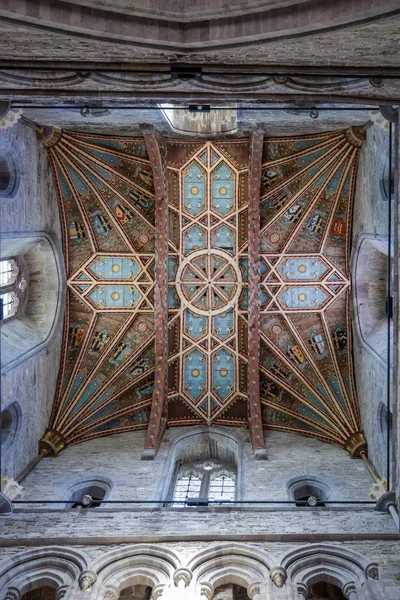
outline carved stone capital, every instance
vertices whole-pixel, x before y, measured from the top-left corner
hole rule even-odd
[[[176,570],[173,576],[173,579],[176,586],[182,585],[182,581],[185,584],[181,587],[186,587],[190,584],[192,577],[192,572],[188,569],[183,567]]]
[[[283,587],[285,583],[287,578],[287,574],[286,569],[280,566],[276,566],[278,567],[273,567],[270,572],[270,577],[276,587],[281,588]]]
[[[6,593],[5,600],[19,600],[21,599],[21,595],[20,591],[17,588],[13,587],[9,587]]]
[[[69,585],[64,585],[60,587],[59,587],[56,593],[56,600],[61,600],[66,596],[67,592],[71,589]]]
[[[164,584],[159,584],[155,586],[152,591],[151,600],[157,600],[162,597],[164,590],[165,587]]]
[[[308,592],[308,586],[305,584],[301,582],[302,583],[298,583],[297,586],[298,600],[307,600]]]
[[[253,600],[260,600],[261,598],[261,592],[262,584],[259,582],[255,582],[253,583],[252,583],[248,586],[247,593],[250,599]]]
[[[82,591],[86,591],[90,589],[95,582],[97,581],[97,577],[96,573],[90,570],[85,570],[80,574],[79,579],[79,584],[80,588]]]
[[[343,587],[343,593],[345,597],[349,600],[355,600],[357,597],[357,592],[355,584],[356,583],[350,582]]]
[[[200,584],[200,586],[201,600],[212,600],[212,599],[214,592],[214,586],[209,583],[205,582]]]
[[[116,587],[112,586],[108,586],[105,590],[103,596],[103,600],[118,600],[119,595],[119,591]]]

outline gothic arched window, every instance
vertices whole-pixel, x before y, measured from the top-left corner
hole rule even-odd
[[[25,287],[24,279],[19,276],[20,273],[19,268],[15,259],[0,260],[0,320],[5,320],[15,315],[20,301],[20,294],[24,291]]]
[[[190,463],[180,464],[176,479],[173,497],[173,507],[179,507],[200,505],[207,505],[209,501],[217,502],[222,505],[235,500],[236,486],[236,474],[231,465],[220,462],[208,461],[197,461]]]

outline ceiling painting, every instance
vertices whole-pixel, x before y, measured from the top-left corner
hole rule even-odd
[[[197,419],[208,424],[218,421],[218,417],[230,418],[240,424],[246,424],[245,419],[226,413],[236,402],[247,403],[247,369],[246,346],[242,339],[247,336],[246,312],[247,308],[247,202],[244,192],[243,177],[247,175],[248,167],[240,169],[219,148],[217,144],[206,143],[179,163],[176,156],[183,154],[179,146],[187,146],[186,142],[175,142],[168,155],[170,179],[176,181],[169,189],[169,211],[175,224],[173,237],[170,242],[169,263],[169,322],[175,336],[169,361],[170,372],[168,397],[170,412],[179,416],[178,407],[184,404]],[[230,153],[236,156],[248,150],[248,141],[237,141],[230,144]]]
[[[187,424],[223,424],[246,426],[250,423],[248,403],[249,315],[254,303],[249,305],[249,234],[248,219],[250,160],[250,139],[216,142],[166,141],[167,155],[164,175],[168,191],[168,223],[155,223],[154,169],[143,138],[120,138],[63,131],[47,149],[57,186],[63,227],[68,292],[66,306],[65,337],[58,389],[46,441],[55,436],[63,446],[104,435],[148,427],[154,395],[155,343],[155,291],[157,287],[157,231],[168,232],[168,381],[166,417],[168,426]],[[260,402],[263,428],[300,433],[345,447],[354,455],[363,442],[352,369],[349,256],[352,204],[359,153],[363,142],[363,131],[354,128],[319,135],[264,139],[260,187],[260,257],[259,282],[260,356]]]

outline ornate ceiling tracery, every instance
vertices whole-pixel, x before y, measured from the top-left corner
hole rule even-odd
[[[57,453],[63,446],[114,433],[149,427],[148,441],[156,450],[163,427],[184,424],[214,423],[249,426],[254,444],[257,416],[253,405],[258,403],[261,427],[301,433],[345,447],[354,455],[364,446],[353,379],[349,314],[350,290],[349,257],[352,202],[359,151],[365,137],[361,128],[293,138],[266,138],[260,150],[260,164],[256,165],[250,139],[210,142],[173,140],[157,142],[155,138],[118,138],[69,132],[43,132],[60,199],[68,283],[64,348],[58,389],[49,429],[40,445]],[[249,223],[250,206],[259,208],[259,236],[254,240],[254,225]],[[249,365],[259,364],[260,382],[255,394],[253,376],[249,376]],[[157,209],[164,201],[169,223],[156,218]],[[251,338],[254,323],[259,323],[259,343],[256,349]],[[251,183],[257,170],[261,172],[256,199]],[[163,364],[163,335],[168,335],[168,353]],[[162,309],[166,314],[165,324],[159,319]],[[168,241],[168,257],[162,248]]]

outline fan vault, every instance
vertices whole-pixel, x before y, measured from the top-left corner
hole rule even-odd
[[[353,197],[359,152],[366,135],[362,128],[302,137],[264,138],[255,132],[251,139],[212,141],[163,140],[153,132],[136,139],[44,129],[40,135],[48,153],[57,186],[63,230],[68,292],[66,307],[64,344],[58,388],[49,427],[39,446],[56,454],[66,445],[119,432],[148,428],[146,448],[155,452],[166,426],[193,424],[249,426],[254,448],[262,448],[262,428],[301,433],[344,447],[355,457],[367,447],[361,429],[352,369],[349,254]]]

